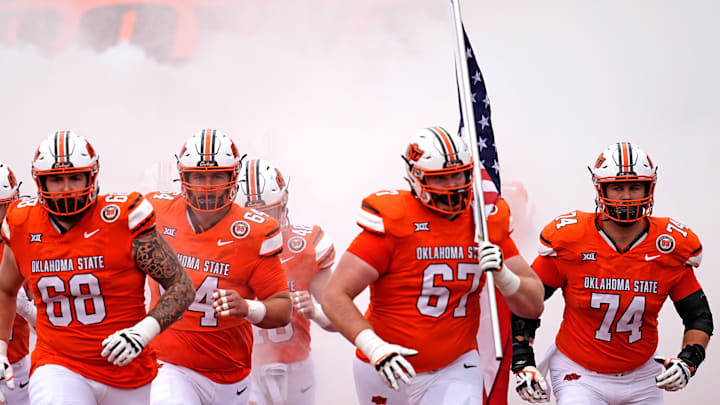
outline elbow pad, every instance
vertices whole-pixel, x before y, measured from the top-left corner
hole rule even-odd
[[[699,330],[704,332],[711,336],[714,328],[712,316],[707,297],[701,289],[674,303],[676,310],[682,319],[685,327],[685,333],[689,330]]]

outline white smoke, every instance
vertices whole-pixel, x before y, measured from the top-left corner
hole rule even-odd
[[[138,48],[126,44],[98,53],[74,44],[51,57],[33,47],[0,47],[0,122],[3,127],[1,159],[13,168],[27,194],[35,194],[29,166],[38,143],[55,130],[71,128],[92,141],[101,158],[100,184],[103,192],[142,189],[158,162],[172,162],[183,141],[200,128],[217,127],[231,136],[245,153],[270,159],[291,179],[290,211],[294,223],[319,224],[333,237],[340,255],[358,231],[353,219],[363,196],[380,189],[405,187],[400,155],[413,131],[438,123],[453,131],[459,119],[454,79],[452,26],[447,2],[424,0],[367,1],[335,0],[284,0],[259,5],[248,3],[234,22],[253,22],[202,43],[192,60],[179,64],[161,64]],[[720,142],[716,132],[720,62],[715,51],[720,33],[716,20],[720,7],[712,1],[660,2],[647,0],[592,2],[563,1],[527,2],[463,2],[465,23],[488,86],[504,181],[522,180],[535,207],[534,232],[556,215],[575,209],[593,210],[593,191],[586,168],[609,143],[627,139],[640,144],[660,167],[654,215],[672,217],[691,226],[705,243],[704,264],[697,273],[713,307],[720,300],[716,230],[720,221],[713,211],[718,183],[710,169]],[[313,352],[316,366],[319,404],[356,403],[351,372],[352,346],[338,335],[314,328]],[[685,391],[665,395],[667,404],[711,404],[712,377],[720,372],[719,351],[711,344],[706,361]],[[680,349],[682,323],[669,302],[660,316],[660,355],[675,355]],[[563,308],[558,293],[547,304],[535,350],[540,356],[555,336]],[[535,256],[533,244],[520,246],[529,262]],[[364,294],[357,300],[363,311],[368,300]],[[510,403],[522,403],[510,389]]]

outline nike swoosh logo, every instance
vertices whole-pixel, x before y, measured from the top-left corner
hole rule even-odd
[[[291,257],[284,259],[281,258],[280,260],[281,264],[283,264],[293,259],[296,256],[291,256]]]
[[[464,363],[463,365],[465,369],[470,368],[474,368],[478,366],[476,365]]]
[[[301,393],[305,393],[306,392],[312,388],[312,384],[311,386],[309,386],[305,388],[301,388]]]
[[[84,236],[85,238],[89,238],[91,237],[98,232],[99,232],[100,229],[97,229],[91,232],[84,232]]]
[[[29,384],[29,381],[24,382],[26,383],[21,383],[19,384],[19,388],[23,389],[24,388]]]
[[[238,390],[236,393],[237,396],[239,396],[244,393],[247,389],[249,387],[246,387],[241,390]]]
[[[645,257],[645,261],[650,261],[655,259],[659,257],[660,257],[660,255],[650,256],[646,254]]]
[[[233,240],[227,241],[221,241],[220,238],[217,242],[217,245],[220,246],[224,246],[234,242]]]

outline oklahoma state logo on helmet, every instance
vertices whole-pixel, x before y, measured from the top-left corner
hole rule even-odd
[[[409,160],[414,161],[418,161],[422,155],[426,152],[421,149],[417,143],[412,143],[408,148],[406,154],[406,156]]]

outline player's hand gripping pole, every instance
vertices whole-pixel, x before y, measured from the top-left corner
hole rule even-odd
[[[461,106],[461,112],[466,130],[468,144],[471,150],[474,165],[473,174],[473,184],[474,200],[473,209],[475,224],[475,240],[478,245],[487,238],[488,234],[484,197],[482,189],[481,165],[480,165],[474,114],[472,106],[472,100],[466,54],[467,50],[465,44],[459,0],[451,0],[451,6],[456,37],[456,68]],[[494,277],[493,271],[486,271],[486,277],[494,345],[496,359],[500,360],[503,356],[496,301]]]

